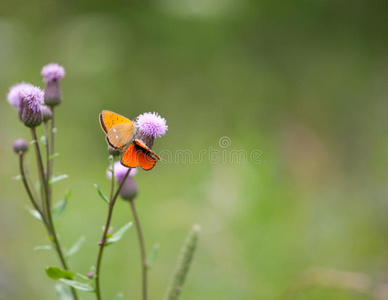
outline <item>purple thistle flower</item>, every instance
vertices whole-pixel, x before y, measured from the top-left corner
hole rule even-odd
[[[22,102],[19,111],[19,116],[22,121],[26,126],[31,128],[39,126],[42,123],[43,119],[42,109],[42,105],[44,101],[44,92],[38,87],[29,84],[21,89],[20,94],[21,99],[22,97]]]
[[[150,137],[157,138],[155,137],[160,137],[165,134],[168,129],[168,127],[166,124],[166,120],[160,116],[155,112],[153,113],[149,112],[138,116],[136,122],[141,133]]]
[[[20,91],[24,88],[30,85],[30,84],[23,82],[22,83],[18,83],[14,85],[10,88],[9,92],[7,95],[7,99],[8,103],[14,107],[15,109],[19,111],[23,100],[20,94]]]
[[[118,161],[114,163],[114,173],[116,178],[118,182],[121,182],[128,170],[128,168],[124,166]],[[132,168],[129,174],[130,177],[133,177],[137,172],[137,168]],[[111,170],[111,167],[109,167],[106,172],[108,178],[111,179],[112,177],[112,172],[108,170]]]
[[[43,79],[46,83],[56,81],[60,81],[65,75],[65,69],[61,66],[56,63],[51,63],[46,65],[42,68],[41,75],[45,78]]]
[[[29,109],[31,109],[33,113],[41,112],[42,106],[44,102],[44,92],[38,87],[36,87],[30,84],[26,84],[20,91],[20,97],[22,98],[23,102],[23,106],[27,105]]]

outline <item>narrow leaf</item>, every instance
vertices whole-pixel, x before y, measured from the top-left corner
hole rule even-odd
[[[166,295],[164,299],[167,300],[176,300],[178,299],[184,283],[192,261],[193,257],[197,244],[200,227],[199,225],[194,225],[185,242],[178,261],[177,267],[176,267],[172,281],[167,291]]]
[[[53,250],[54,248],[50,245],[41,245],[43,246],[38,246],[34,247],[34,250]]]
[[[46,145],[46,136],[42,135],[40,139],[41,144],[44,146]]]
[[[129,222],[121,228],[115,233],[114,233],[112,237],[107,239],[107,241],[106,245],[109,245],[116,242],[120,240],[126,231],[132,226],[132,222]]]
[[[64,199],[60,201],[54,206],[53,211],[53,219],[57,221],[64,212],[67,205],[67,198],[65,197]]]
[[[115,300],[122,300],[123,299],[123,295],[124,294],[120,293],[119,294],[118,293],[114,299]]]
[[[108,199],[103,193],[100,188],[98,184],[94,184],[94,185],[96,188],[98,192],[98,193],[103,200],[107,203],[109,204],[109,200]]]
[[[94,288],[91,286],[87,284],[82,283],[77,281],[64,279],[60,279],[61,282],[66,284],[78,290],[90,292],[94,292]]]
[[[62,284],[57,284],[56,283],[55,288],[60,300],[72,300],[74,299],[70,289],[69,287]]]
[[[52,184],[62,180],[68,178],[68,175],[64,174],[56,176],[52,177],[49,181],[49,184]]]
[[[59,279],[73,279],[74,277],[74,273],[70,271],[63,270],[58,267],[49,266],[51,267],[46,267],[45,269],[47,276],[51,278],[52,279],[58,280]]]
[[[85,237],[83,236],[81,236],[71,248],[67,251],[65,255],[66,257],[70,257],[74,255],[74,254],[78,252],[85,240]]]
[[[40,214],[37,210],[27,207],[27,209],[32,216],[36,219],[40,221],[42,221],[42,218]]]
[[[55,153],[51,155],[51,157],[50,155],[48,159],[50,160],[55,158],[59,156],[60,154],[59,153]]]
[[[76,273],[76,277],[77,276],[85,280],[90,281],[91,279],[84,275],[79,273]]]
[[[152,248],[151,253],[149,257],[148,264],[148,268],[151,268],[154,264],[156,260],[159,248],[160,248],[159,244],[155,243]]]

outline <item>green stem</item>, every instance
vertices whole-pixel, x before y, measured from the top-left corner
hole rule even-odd
[[[125,175],[123,179],[120,183],[116,191],[116,192],[110,200],[109,202],[109,206],[107,218],[103,234],[100,242],[98,243],[100,248],[99,249],[96,266],[95,283],[95,290],[97,299],[99,300],[101,299],[100,282],[100,271],[103,253],[106,244],[107,238],[107,234],[110,224],[112,216],[114,205],[122,187],[124,183],[130,172],[131,168],[129,168]],[[112,181],[114,181],[114,174],[112,174]],[[112,185],[114,184],[113,182]]]
[[[41,153],[36,133],[36,128],[31,128],[32,135],[35,142],[34,142],[36,153],[38,164],[38,169],[41,181],[41,185],[43,186],[44,193],[44,207],[49,227],[51,234],[50,238],[54,244],[56,251],[61,262],[62,266],[65,270],[69,269],[63,255],[59,242],[55,229],[54,224],[52,218],[51,208],[49,203],[48,192],[48,186],[46,178],[44,174],[44,170],[43,165]],[[78,296],[74,288],[71,288],[74,300],[78,300]]]
[[[149,262],[148,264],[146,253],[146,249],[144,237],[135,204],[134,200],[131,200],[130,203],[131,208],[135,222],[139,243],[141,255],[142,277],[142,299],[145,300],[147,299],[147,273]]]
[[[19,154],[19,165],[21,176],[22,181],[24,185],[26,191],[31,202],[34,207],[38,212],[39,213],[44,224],[50,236],[50,228],[48,224],[46,219],[37,203],[32,194],[27,181],[26,178],[24,167],[24,157],[23,152],[20,151]]]
[[[50,159],[48,158],[54,154],[54,107],[50,107],[52,114],[50,132],[50,145],[49,147],[48,135],[48,131],[47,133],[48,127],[46,122],[45,125],[46,135],[46,139],[47,161],[47,183],[51,179],[53,171],[53,159],[48,160]],[[48,194],[49,198],[48,202],[51,207],[52,197],[52,193],[51,188],[48,184]]]

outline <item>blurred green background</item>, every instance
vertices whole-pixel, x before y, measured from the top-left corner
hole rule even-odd
[[[16,155],[12,151],[12,140],[22,137],[31,140],[29,130],[20,123],[15,112],[6,101],[7,89],[16,82],[25,81],[44,87],[40,74],[43,65],[54,61],[66,67],[66,76],[62,82],[64,101],[56,111],[56,150],[60,155],[55,161],[55,174],[68,174],[69,178],[55,185],[54,198],[60,200],[69,188],[72,194],[66,213],[56,224],[63,246],[68,249],[81,235],[87,237],[84,246],[69,262],[73,270],[85,274],[95,263],[102,226],[105,222],[107,207],[97,194],[92,184],[98,183],[107,194],[110,187],[105,172],[108,165],[106,143],[97,120],[102,109],[112,110],[131,118],[148,111],[156,111],[167,120],[169,129],[166,135],[155,142],[154,151],[170,154],[175,158],[178,150],[191,151],[195,161],[206,150],[201,162],[190,163],[179,157],[167,163],[160,162],[152,172],[140,171],[136,177],[140,189],[137,205],[143,225],[148,249],[157,241],[160,245],[159,257],[150,274],[150,299],[162,299],[183,241],[192,224],[199,223],[202,228],[199,248],[182,294],[181,300],[208,299],[387,299],[380,287],[387,275],[388,253],[387,151],[388,35],[387,1],[299,1],[239,0],[79,1],[16,1],[0,3],[0,89],[3,99],[0,103],[0,186],[0,300],[56,299],[53,280],[46,277],[43,266],[58,265],[56,253],[33,250],[34,246],[48,244],[43,226],[29,215],[25,208],[29,203],[21,182],[10,179],[19,173]],[[117,292],[124,292],[124,299],[140,299],[140,264],[136,234],[133,228],[122,241],[106,250],[102,268],[102,291],[104,299],[113,299]],[[359,273],[372,281],[369,293],[358,293],[351,289],[336,288],[336,283],[299,289],[301,277],[309,268],[316,267]],[[119,200],[114,211],[113,227],[117,229],[132,219],[128,203]],[[248,156],[246,162],[227,159],[234,150],[243,150]],[[218,163],[208,158],[209,149],[221,151]],[[31,149],[28,156],[29,165],[34,174],[35,160]],[[83,300],[94,299],[94,294],[81,293]],[[219,144],[221,137],[228,137],[228,147]],[[259,160],[252,160],[251,153],[260,154]]]

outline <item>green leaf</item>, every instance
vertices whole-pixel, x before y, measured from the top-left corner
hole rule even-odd
[[[60,201],[54,206],[53,211],[53,217],[54,221],[58,220],[60,217],[64,212],[67,205],[67,198],[65,197],[64,199]]]
[[[122,300],[123,299],[123,295],[124,294],[120,293],[119,294],[118,293],[114,299],[115,300]]]
[[[60,154],[59,153],[55,153],[51,155],[51,157],[50,155],[48,159],[50,160],[55,158],[59,156]]]
[[[72,300],[74,299],[70,289],[69,287],[59,283],[55,285],[55,288],[60,300]]]
[[[32,216],[36,219],[40,221],[42,221],[42,218],[40,214],[37,210],[27,207],[27,209]]]
[[[52,177],[49,181],[49,184],[52,184],[62,180],[68,178],[68,175],[64,174],[56,176]]]
[[[154,264],[156,260],[159,248],[160,248],[160,245],[156,243],[155,243],[152,248],[151,253],[149,257],[148,264],[148,268],[151,268]]]
[[[72,256],[79,251],[79,250],[84,242],[86,238],[83,236],[81,236],[71,248],[67,251],[65,255],[67,258]]]
[[[40,139],[41,144],[44,146],[46,145],[46,136],[42,135]]]
[[[64,278],[67,279],[73,279],[74,277],[74,273],[70,271],[63,270],[58,267],[49,266],[51,267],[46,267],[45,269],[47,276],[51,278],[56,280]]]
[[[94,292],[94,288],[91,285],[82,283],[77,281],[64,279],[60,279],[61,282],[66,284],[78,290],[90,292]]]
[[[53,250],[54,248],[50,245],[40,245],[42,246],[38,246],[34,247],[34,250]]]
[[[13,176],[12,179],[14,180],[18,180],[22,179],[22,176],[20,175],[15,175],[17,176]]]
[[[91,279],[84,275],[79,273],[76,273],[76,277],[77,276],[85,280],[90,281]]]
[[[109,245],[114,243],[120,240],[126,231],[132,226],[132,222],[129,222],[121,228],[115,233],[114,233],[112,237],[107,239],[107,241],[106,245]]]
[[[108,199],[103,193],[100,188],[98,184],[94,184],[94,185],[96,188],[98,192],[98,193],[103,200],[107,203],[109,204],[109,200]]]

